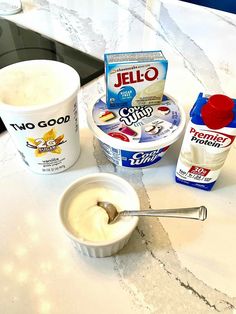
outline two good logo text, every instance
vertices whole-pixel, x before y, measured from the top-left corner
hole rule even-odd
[[[40,121],[36,124],[35,124],[31,122],[23,123],[19,124],[13,123],[9,125],[13,128],[17,131],[20,130],[33,129],[37,126],[36,125],[41,128],[43,128],[49,126],[53,126],[57,124],[61,124],[66,123],[70,121],[70,117],[69,115],[65,115],[67,116],[56,118],[58,119],[51,119],[47,121],[45,120]]]

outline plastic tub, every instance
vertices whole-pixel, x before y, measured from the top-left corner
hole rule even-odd
[[[52,174],[61,172],[72,166],[78,159],[80,152],[79,130],[77,112],[77,94],[80,87],[80,78],[77,72],[70,66],[61,62],[49,60],[29,60],[9,65],[0,70],[0,114],[3,121],[12,138],[19,153],[25,165],[34,172],[41,174]]]
[[[161,104],[157,106],[127,107],[111,110],[106,107],[105,96],[93,103],[88,109],[88,123],[90,128],[98,140],[107,159],[116,165],[133,168],[142,167],[146,167],[155,164],[160,161],[171,144],[178,140],[185,126],[185,114],[183,109],[176,104],[173,100],[165,95]]]

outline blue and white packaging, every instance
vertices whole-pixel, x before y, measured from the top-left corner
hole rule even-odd
[[[182,108],[176,105],[173,100],[163,95],[163,100],[161,104],[156,106],[123,107],[118,109],[108,109],[106,104],[105,97],[96,101],[96,103],[90,106],[88,112],[88,124],[90,128],[99,141],[101,147],[107,159],[116,165],[132,168],[145,167],[152,165],[160,161],[171,144],[175,142],[180,136],[183,130],[185,123],[185,114]]]
[[[160,105],[163,96],[168,64],[161,50],[157,51],[137,52],[111,53],[107,53],[104,55],[105,63],[106,89],[106,101],[108,109],[114,109],[124,107]]]
[[[236,135],[236,100],[233,100],[226,96],[222,95],[204,96],[203,93],[200,93],[190,113],[190,121],[188,124],[183,142],[176,169],[176,182],[205,190],[211,190],[217,179],[221,171],[231,146],[232,145]]]

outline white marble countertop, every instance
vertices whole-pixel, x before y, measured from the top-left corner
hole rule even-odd
[[[173,145],[159,164],[147,169],[131,171],[115,167],[106,160],[86,124],[86,109],[92,98],[104,94],[104,77],[90,83],[81,90],[79,106],[81,145],[81,155],[77,163],[67,171],[57,175],[47,176],[36,175],[25,169],[7,132],[0,136],[0,227],[0,313],[8,314],[19,313],[61,314],[120,313],[136,314],[163,313],[236,313],[236,307],[236,192],[235,143],[231,150],[221,174],[213,190],[208,192],[176,184],[174,177],[181,139]],[[158,1],[108,1],[55,1],[38,0],[34,1],[23,1],[23,12],[8,18],[20,24],[101,58],[105,51],[123,51],[161,49],[170,63],[165,91],[177,100],[188,114],[199,92],[220,93],[236,98],[235,80],[236,76],[236,15],[175,1],[162,1],[159,7]],[[83,175],[99,171],[115,173],[127,179],[139,193],[142,208],[164,208],[193,206],[203,204],[208,207],[208,219],[204,222],[168,219],[140,219],[139,224],[127,246],[115,256],[102,259],[88,258],[77,253],[61,229],[58,214],[58,198],[68,184]]]

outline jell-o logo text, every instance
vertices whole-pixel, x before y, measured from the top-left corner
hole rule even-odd
[[[144,81],[152,81],[157,79],[158,77],[158,69],[155,67],[149,67],[145,73],[141,73],[141,71],[140,70],[125,72],[117,73],[117,80],[115,84],[114,83],[114,87],[119,87],[125,85],[143,82]]]

